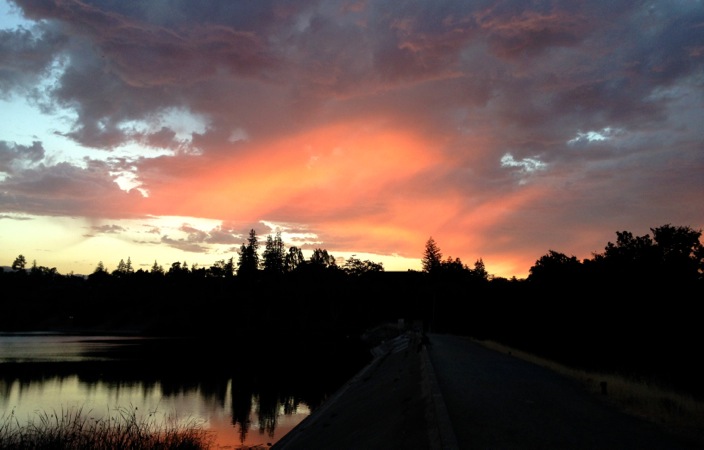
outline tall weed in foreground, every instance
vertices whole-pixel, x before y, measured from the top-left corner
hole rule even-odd
[[[23,449],[42,450],[46,449],[93,450],[123,449],[128,450],[200,450],[210,448],[214,438],[213,433],[203,428],[201,424],[194,420],[182,422],[174,415],[166,416],[163,421],[158,419],[154,411],[146,416],[139,415],[136,408],[120,408],[109,410],[106,417],[97,418],[91,417],[91,411],[84,415],[83,408],[38,413],[22,426],[14,412],[0,418],[0,449]]]

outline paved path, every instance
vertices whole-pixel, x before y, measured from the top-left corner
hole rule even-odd
[[[701,448],[683,444],[651,424],[620,413],[584,391],[574,382],[543,368],[486,348],[465,338],[430,334],[430,345],[421,348],[419,335],[409,334],[395,339],[376,349],[374,361],[352,379],[319,409],[273,446],[275,450],[357,449],[452,450],[464,449],[497,450],[529,449],[552,450],[680,450]]]
[[[540,367],[483,347],[465,338],[440,335],[430,335],[429,355],[458,449],[542,449],[606,449],[671,450],[700,448],[686,445],[661,432],[653,425],[620,413],[581,390],[575,383]]]
[[[437,447],[432,444],[427,415],[430,410],[430,394],[424,381],[422,354],[418,335],[405,335],[393,340],[374,350],[375,360],[352,379],[333,397],[273,446],[274,450],[339,450],[432,449]]]

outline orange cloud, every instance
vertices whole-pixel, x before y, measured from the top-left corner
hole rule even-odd
[[[212,217],[233,221],[257,221],[262,219],[304,222],[323,217],[373,215],[377,208],[383,209],[386,190],[416,174],[432,163],[431,143],[408,131],[369,127],[355,122],[325,126],[284,139],[243,145],[237,144],[237,150],[228,155],[200,166],[195,166],[184,182],[172,185],[167,183],[146,182],[152,202],[157,204],[161,214]]]

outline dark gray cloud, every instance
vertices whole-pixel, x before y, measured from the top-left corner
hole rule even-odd
[[[45,151],[41,142],[35,141],[29,146],[19,145],[13,142],[0,141],[0,172],[4,172],[10,174],[28,165],[36,164],[43,159],[45,155]]]
[[[164,235],[161,239],[161,243],[174,248],[184,251],[194,253],[208,253],[208,248],[204,246],[199,244],[198,242],[194,242],[188,239],[171,239],[168,235]]]
[[[83,237],[94,237],[101,234],[119,234],[123,232],[127,231],[127,229],[118,225],[109,225],[93,226],[90,228],[90,232],[83,235]]]
[[[213,250],[211,246],[216,245],[229,245],[241,242],[241,234],[237,233],[232,230],[222,226],[216,227],[209,231],[205,231],[187,224],[183,224],[177,231],[185,234],[185,237],[176,239],[172,238],[167,235],[162,236],[161,242],[169,246],[185,251],[197,253],[211,253]],[[238,247],[231,247],[236,249]]]
[[[241,233],[239,233],[234,230],[225,228],[221,226],[222,227],[217,227],[209,231],[206,240],[207,243],[212,244],[218,244],[231,245],[240,243],[242,239]]]
[[[95,232],[103,234],[116,234],[125,231],[125,228],[121,226],[112,224],[112,225],[93,226],[91,229]]]
[[[369,93],[398,92],[400,99],[391,98],[388,108],[403,111],[403,103],[426,106],[409,109],[441,123],[452,108],[481,109],[491,98],[496,104],[491,116],[524,129],[546,128],[557,119],[563,126],[578,121],[599,127],[662,119],[662,106],[648,98],[652,91],[696,72],[701,63],[704,39],[698,29],[704,19],[700,8],[654,3],[650,8],[638,3],[611,4],[592,2],[569,2],[559,6],[518,2],[400,2],[368,2],[364,7],[350,8],[350,2],[298,2],[287,8],[265,2],[249,5],[168,3],[128,4],[121,2],[49,2],[17,1],[29,18],[50,20],[53,37],[46,43],[34,42],[29,31],[16,31],[8,46],[32,49],[43,56],[19,74],[41,71],[58,54],[70,60],[51,96],[57,103],[74,108],[79,117],[69,137],[87,145],[107,149],[136,137],[119,126],[125,121],[145,119],[168,107],[183,107],[210,117],[214,127],[208,133],[222,145],[235,126],[270,134],[291,121],[290,116],[313,111],[310,120],[320,120],[320,105],[326,103],[352,114],[345,99],[355,99],[359,114],[381,105],[383,97],[368,97]],[[146,137],[153,145],[173,145],[165,130]],[[403,86],[432,81],[417,91]],[[23,56],[12,60],[33,60]]]
[[[16,94],[35,96],[41,95],[36,85],[42,78],[46,76],[66,39],[64,35],[38,26],[36,31],[23,28],[0,30],[0,96],[8,98]]]
[[[0,210],[45,215],[80,216],[94,218],[113,218],[136,217],[144,199],[141,194],[135,191],[126,192],[120,189],[112,179],[109,165],[98,161],[88,161],[87,166],[83,168],[64,162],[49,166],[41,164],[37,167],[18,172],[1,183],[0,202]]]

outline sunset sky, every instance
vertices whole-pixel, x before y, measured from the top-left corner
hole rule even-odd
[[[524,278],[535,261],[550,250],[589,259],[624,229],[640,235],[664,224],[704,228],[704,2],[699,0],[609,1],[448,1],[346,0],[246,1],[0,0],[0,265],[9,266],[18,254],[64,273],[91,273],[100,260],[112,271],[123,258],[146,270],[156,261],[167,269],[175,261],[206,266],[234,256],[252,227],[262,240],[279,228],[287,245],[302,246],[307,257],[317,246],[340,258],[356,257],[383,263],[386,270],[419,270],[425,242],[432,235],[445,257],[459,258],[471,267],[481,257],[491,275]]]

